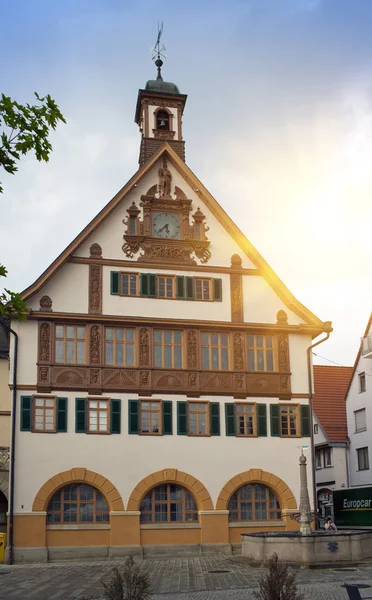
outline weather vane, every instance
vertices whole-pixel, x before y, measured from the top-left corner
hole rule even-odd
[[[152,60],[156,59],[155,64],[158,69],[158,79],[162,79],[161,74],[161,67],[163,63],[162,58],[165,59],[167,58],[165,51],[166,49],[164,45],[160,43],[161,38],[163,30],[163,22],[159,23],[158,21],[158,34],[157,39],[155,45],[151,49],[152,55]]]

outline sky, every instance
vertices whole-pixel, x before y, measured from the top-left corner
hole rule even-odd
[[[19,291],[30,285],[137,170],[140,138],[134,115],[138,89],[157,74],[149,51],[156,41],[158,20],[164,22],[163,39],[167,56],[162,72],[164,80],[175,82],[188,97],[183,120],[186,162],[297,298],[324,321],[331,320],[335,329],[329,340],[316,349],[316,363],[352,365],[372,307],[372,4],[371,0],[162,0],[0,0],[0,36],[3,52],[0,91],[22,103],[33,103],[33,92],[48,93],[57,101],[67,121],[52,134],[53,153],[48,164],[39,163],[30,155],[23,157],[16,176],[0,173],[5,192],[0,199],[0,260],[9,270],[6,287]]]

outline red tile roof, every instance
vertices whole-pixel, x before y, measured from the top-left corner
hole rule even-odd
[[[347,442],[346,394],[353,371],[353,367],[314,365],[314,383],[313,410],[327,437],[330,442]]]

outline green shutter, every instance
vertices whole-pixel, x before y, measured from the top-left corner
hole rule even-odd
[[[195,299],[194,298],[194,278],[192,277],[186,277],[186,299],[191,300]]]
[[[213,279],[213,287],[214,297],[214,301],[222,301],[222,279]]]
[[[128,434],[139,434],[139,400],[128,400]]]
[[[56,423],[56,432],[67,432],[67,414],[68,398],[57,398],[57,405],[56,410],[57,408]]]
[[[300,407],[301,423],[301,436],[304,437],[309,437],[310,435],[310,409],[308,405],[301,405]]]
[[[121,399],[111,399],[110,404],[110,428],[111,434],[120,434],[121,430]]]
[[[75,429],[76,433],[86,433],[86,398],[75,398]]]
[[[176,294],[177,298],[182,299],[186,298],[185,297],[185,277],[183,276],[177,276],[176,281]]]
[[[172,435],[173,431],[172,424],[172,401],[162,401],[162,431],[163,435]]]
[[[143,296],[148,296],[149,294],[149,275],[145,273],[141,273],[140,276],[140,295]]]
[[[31,431],[32,421],[31,415],[32,409],[32,396],[21,396],[20,424],[20,431]]]
[[[111,294],[114,295],[119,295],[120,291],[120,273],[118,272],[111,271]]]
[[[280,405],[278,404],[271,404],[270,407],[270,412],[271,432],[271,436],[276,436],[276,437],[280,436]]]
[[[188,431],[187,420],[187,402],[182,401],[178,401],[177,404],[177,434],[180,435],[187,435]]]
[[[226,432],[226,436],[235,436],[236,434],[235,408],[235,404],[233,403],[226,403],[225,406],[225,412]]]
[[[220,434],[220,404],[218,403],[212,402],[214,403],[210,403],[210,435],[213,436],[219,436]]]
[[[257,430],[258,436],[266,437],[267,435],[267,414],[266,404],[258,404],[256,405],[257,411]]]
[[[151,297],[156,297],[157,295],[157,278],[156,274],[150,274],[148,275],[149,281],[149,291],[148,295]]]

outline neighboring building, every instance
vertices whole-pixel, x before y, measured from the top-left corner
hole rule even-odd
[[[6,514],[8,510],[8,495],[9,473],[9,456],[10,434],[11,394],[9,386],[9,343],[8,336],[5,332],[4,328],[0,324],[0,533],[6,532]]]
[[[13,324],[19,335],[14,531],[15,560],[44,560],[69,557],[112,557],[136,553],[231,553],[244,531],[281,531],[299,528],[291,513],[298,513],[300,490],[298,459],[301,446],[310,444],[309,394],[306,350],[319,334],[333,330],[297,301],[185,163],[181,121],[186,99],[174,84],[163,82],[159,68],[158,78],[138,93],[136,119],[141,131],[140,167],[133,177],[23,295],[31,310],[28,321]],[[309,462],[310,498],[312,492]]]
[[[315,455],[315,473],[317,493],[318,507],[322,516],[327,516],[333,512],[333,491],[342,487],[348,487],[348,465],[347,460],[348,444],[345,395],[350,382],[353,369],[352,367],[315,365],[313,369],[314,375],[313,415]]]
[[[372,485],[372,473],[371,469],[372,451],[371,435],[372,431],[372,313],[371,313],[356,359],[349,388],[347,392],[346,401],[348,428],[348,435],[350,439],[349,459],[350,471],[350,487]]]

